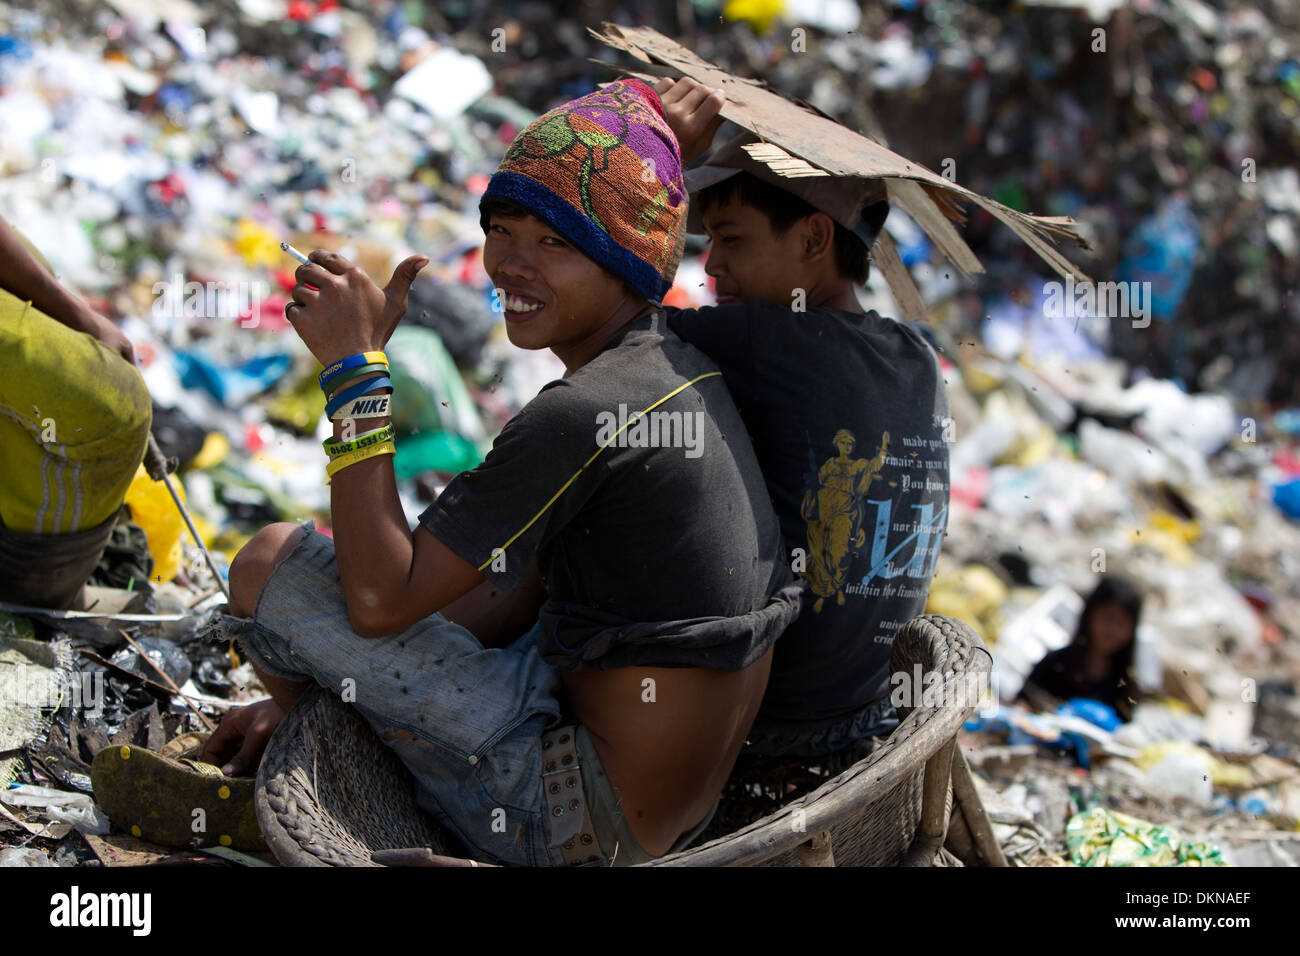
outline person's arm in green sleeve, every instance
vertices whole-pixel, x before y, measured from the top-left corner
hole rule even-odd
[[[85,300],[65,289],[37,258],[4,220],[0,217],[0,261],[5,263],[0,286],[16,297],[30,303],[44,314],[73,329],[89,334],[107,345],[134,365],[135,358],[131,343],[111,320],[91,309]]]

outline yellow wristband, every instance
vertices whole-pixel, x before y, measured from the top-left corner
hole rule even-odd
[[[333,458],[326,466],[327,476],[331,477],[345,467],[382,454],[395,454],[396,449],[394,441],[389,440],[378,444],[362,448]]]

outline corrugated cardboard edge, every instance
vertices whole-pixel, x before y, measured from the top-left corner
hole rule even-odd
[[[781,149],[772,151],[773,161],[767,165],[779,174],[809,175],[806,165],[789,162],[792,156],[832,175],[885,179],[889,200],[905,210],[956,268],[967,274],[984,272],[983,266],[952,224],[965,222],[958,202],[972,202],[1008,226],[1057,273],[1083,283],[1091,280],[1054,246],[1065,239],[1085,249],[1090,247],[1071,218],[1035,216],[1019,212],[947,179],[864,136],[760,86],[756,81],[735,77],[704,60],[671,39],[648,27],[625,27],[605,21],[602,32],[590,30],[591,36],[648,64],[660,63],[727,94],[722,116]],[[917,322],[926,319],[923,301],[886,231],[882,231],[871,252],[904,316]],[[660,68],[655,74],[627,72],[653,85],[664,74]]]

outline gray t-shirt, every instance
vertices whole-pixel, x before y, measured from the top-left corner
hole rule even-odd
[[[667,330],[661,313],[631,323],[604,351],[569,377],[550,383],[504,428],[481,465],[457,476],[419,520],[443,543],[505,590],[513,588],[536,559],[549,597],[541,610],[541,655],[561,667],[694,666],[736,671],[759,659],[800,611],[800,590],[783,555],[779,529],[750,441],[716,365]]]
[[[809,584],[802,613],[776,648],[768,688],[749,740],[754,753],[821,753],[836,750],[863,736],[888,691],[890,648],[898,627],[923,611],[948,518],[948,402],[936,354],[916,330],[873,312],[861,314],[816,307],[800,313],[770,303],[750,302],[698,310],[668,310],[670,328],[718,363],[753,440],[788,547],[787,558]]]

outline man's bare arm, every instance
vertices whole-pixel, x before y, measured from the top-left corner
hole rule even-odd
[[[10,228],[4,219],[0,217],[0,261],[6,264],[2,280],[3,288],[18,298],[32,303],[33,307],[68,327],[92,335],[134,364],[134,356],[131,343],[110,320],[96,312],[80,297],[63,287]]]
[[[399,499],[392,455],[378,455],[338,471],[331,479],[331,515],[337,561],[352,630],[364,637],[376,637],[394,633],[440,610],[476,587],[484,578],[480,572],[441,543],[423,525],[411,532]],[[386,418],[365,420],[365,430],[382,427],[390,422]],[[342,422],[335,422],[335,441],[343,438]]]
[[[331,508],[336,558],[352,630],[366,638],[395,633],[449,604],[479,584],[484,576],[420,526],[412,534],[400,502],[391,455],[379,454],[338,470],[331,479]],[[358,267],[336,254],[314,249],[309,263],[299,267],[286,314],[305,344],[325,367],[348,355],[383,349],[404,312],[409,286],[428,258],[415,255],[401,262],[386,288],[378,289]],[[336,442],[388,424],[386,418],[353,420],[346,430],[343,421],[333,423]],[[348,390],[377,374],[373,374],[346,382]],[[343,385],[332,390],[336,396]]]
[[[460,598],[440,610],[446,617],[470,631],[486,647],[504,647],[520,637],[535,623],[546,594],[537,565],[533,563],[525,574],[521,582],[509,593],[503,591],[487,580]]]

